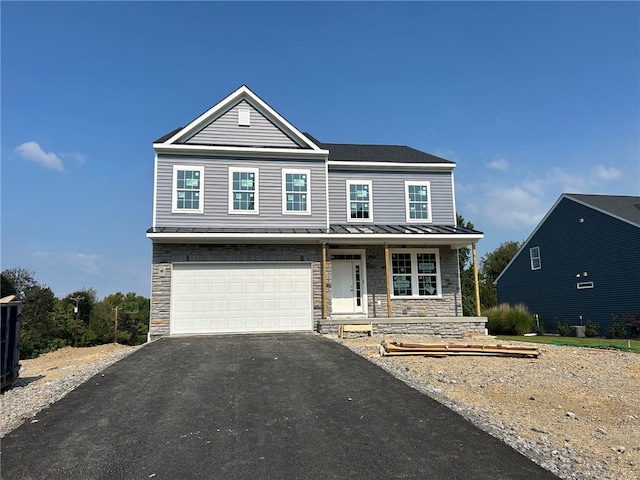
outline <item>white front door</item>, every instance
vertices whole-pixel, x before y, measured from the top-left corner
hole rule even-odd
[[[364,297],[363,293],[364,279],[362,264],[361,260],[332,260],[331,268],[332,282],[332,314],[349,314],[364,313]]]

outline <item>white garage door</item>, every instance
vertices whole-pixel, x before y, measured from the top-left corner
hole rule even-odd
[[[281,264],[177,264],[173,266],[171,297],[171,334],[226,333],[288,331],[309,331],[313,328],[312,281],[310,264],[285,263]]]

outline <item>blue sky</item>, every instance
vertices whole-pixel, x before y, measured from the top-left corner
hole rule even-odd
[[[139,2],[0,2],[1,7],[1,268],[27,267],[60,298],[80,288],[95,288],[100,298],[119,291],[150,295],[151,242],[144,235],[152,220],[153,140],[193,119],[244,83],[299,129],[325,142],[403,144],[456,161],[457,211],[486,234],[477,249],[481,256],[508,240],[523,240],[563,192],[603,194],[640,195],[640,2],[408,2],[341,3]]]

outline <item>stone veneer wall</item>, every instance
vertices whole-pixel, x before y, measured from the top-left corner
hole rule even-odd
[[[440,259],[440,271],[442,286],[442,298],[435,299],[427,298],[420,299],[406,298],[392,298],[392,317],[458,317],[463,315],[461,289],[458,271],[459,267],[457,250],[453,250],[448,247],[438,247]],[[330,253],[336,253],[342,248],[361,249],[366,248],[366,259],[368,316],[372,318],[387,318],[386,278],[384,246],[357,246],[330,247]],[[424,248],[436,248],[425,245]],[[390,248],[398,248],[396,245]]]
[[[172,262],[191,262],[195,263],[212,262],[310,262],[312,266],[314,325],[322,318],[321,257],[322,250],[320,245],[241,245],[193,244],[165,244],[153,243],[150,325],[149,335],[151,339],[169,334]]]
[[[441,317],[439,318],[409,318],[377,319],[367,319],[373,321],[373,334],[409,334],[432,335],[446,337],[463,337],[463,333],[473,333],[484,334],[486,326],[487,317],[460,317],[450,318]],[[337,333],[339,324],[365,323],[365,320],[350,321],[348,320],[342,320],[338,322],[325,319],[320,322],[318,326],[318,331],[324,334]]]

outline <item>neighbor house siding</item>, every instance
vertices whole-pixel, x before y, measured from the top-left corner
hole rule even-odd
[[[270,147],[299,148],[301,147],[285,134],[275,125],[245,100],[236,105],[184,142],[188,144],[222,145],[227,146]],[[238,126],[238,113],[239,109],[250,109],[250,126]]]
[[[589,320],[598,323],[605,335],[605,328],[612,324],[612,315],[640,312],[640,228],[568,199],[564,197],[530,239],[500,278],[497,285],[499,302],[513,304],[524,303],[533,314],[537,314],[547,331],[554,332],[559,322],[575,325],[585,324]],[[529,249],[536,246],[540,247],[541,269],[531,270]],[[579,289],[575,285],[579,282],[593,282],[593,288]]]
[[[347,221],[347,215],[346,180],[371,180],[373,195],[373,222],[379,224],[406,223],[405,186],[405,181],[430,181],[431,197],[432,224],[455,225],[455,218],[453,198],[452,176],[450,172],[441,172],[405,171],[398,172],[388,171],[369,172],[360,170],[337,170],[333,167],[329,172],[330,223],[343,223]]]
[[[164,156],[159,156],[157,170],[156,227],[255,227],[259,225],[267,225],[271,227],[293,227],[326,228],[326,194],[325,181],[326,171],[323,161],[285,160],[257,160],[237,158],[234,159],[190,156]],[[173,165],[181,165],[204,166],[204,214],[182,213],[172,213],[172,195]],[[258,187],[259,203],[259,214],[229,214],[228,204],[229,186],[229,166],[259,169]],[[295,215],[282,213],[282,169],[306,169],[310,170],[311,215],[306,214]]]

